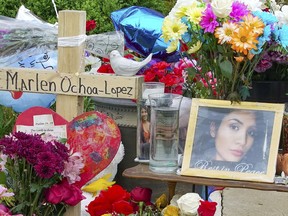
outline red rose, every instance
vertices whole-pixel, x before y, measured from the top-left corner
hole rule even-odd
[[[46,201],[53,204],[57,204],[61,202],[62,202],[65,191],[63,187],[62,187],[58,184],[56,184],[54,185],[47,190],[45,194]]]
[[[152,194],[152,190],[149,188],[136,187],[130,192],[131,196],[131,199],[136,202],[142,202],[140,201],[146,202],[144,203],[150,202]]]
[[[77,204],[82,200],[85,198],[82,194],[82,192],[79,188],[74,185],[70,185],[67,180],[68,179],[64,179],[63,181],[58,184],[53,185],[53,186],[48,189],[45,195],[46,200],[51,203],[53,204],[57,204],[61,202],[63,202],[71,206],[75,206]]]
[[[109,199],[110,202],[113,203],[122,200],[129,201],[130,199],[130,193],[125,190],[119,185],[116,184],[110,187],[107,190],[101,191],[100,195],[101,194]]]
[[[70,194],[69,197],[65,197],[63,200],[63,202],[71,206],[74,206],[78,204],[81,200],[85,199],[86,198],[82,195],[82,191],[79,188],[74,185],[67,185],[66,188],[67,192]],[[67,193],[65,193],[67,194],[69,194]]]
[[[112,205],[112,210],[119,214],[128,215],[132,214],[134,212],[133,207],[130,203],[130,202],[123,200],[119,200],[121,201],[114,202]]]
[[[90,20],[86,21],[86,30],[87,32],[91,31],[96,28],[96,22],[93,20]]]
[[[145,82],[149,82],[156,81],[155,79],[154,81],[155,77],[155,73],[152,71],[147,71],[145,74],[144,80]]]
[[[198,209],[198,212],[199,216],[214,216],[216,209],[216,207],[217,203],[215,202],[204,201],[200,200],[201,203]]]
[[[104,196],[100,194],[98,197],[97,197],[92,201],[89,204],[86,211],[92,216],[100,216],[107,213],[111,213],[112,211],[112,205],[107,197]]]

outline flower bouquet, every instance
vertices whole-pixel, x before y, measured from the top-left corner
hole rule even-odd
[[[87,207],[87,212],[92,216],[112,215],[114,216],[127,215],[134,216],[132,215],[139,216],[154,216],[161,215],[161,213],[151,201],[152,190],[149,188],[135,187],[130,193],[121,187],[120,185],[114,184],[113,186],[109,187],[105,190],[100,191],[99,195],[92,201],[91,201]]]
[[[214,216],[216,209],[217,203],[203,200],[197,193],[187,193],[183,195],[174,195],[171,201],[170,200],[170,205],[167,205],[162,211],[162,215],[167,216],[195,216]]]
[[[9,192],[9,197],[0,194],[1,205],[6,211],[5,215],[20,214],[27,216],[37,215],[41,216],[50,215],[63,215],[67,206],[73,206],[77,204],[84,198],[80,189],[72,184],[81,179],[79,178],[80,170],[84,167],[80,153],[70,151],[68,145],[55,140],[51,136],[39,135],[35,134],[33,135],[20,132],[16,132],[6,136],[0,140],[1,162],[1,169],[6,177],[5,185]]]
[[[193,1],[183,0],[178,2],[167,17],[165,17],[162,28],[162,37],[171,45],[167,48],[167,52],[173,52],[179,49],[180,44],[182,59],[186,59],[186,64],[191,66],[186,71],[186,89],[190,91],[192,97],[199,97],[223,99],[228,99],[232,101],[238,101],[245,100],[249,95],[249,91],[255,67],[262,57],[263,53],[275,50],[281,50],[282,53],[287,53],[288,43],[288,24],[284,10],[273,1],[247,0],[216,0],[208,1],[195,0]],[[203,88],[207,89],[205,93],[197,94],[198,90]],[[200,82],[202,86],[198,84]]]

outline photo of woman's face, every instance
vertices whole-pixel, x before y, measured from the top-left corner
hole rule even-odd
[[[210,132],[211,136],[215,138],[216,156],[216,160],[224,161],[239,162],[245,155],[249,151],[253,144],[257,130],[256,125],[256,117],[254,112],[241,110],[236,110],[226,115],[221,122],[218,129],[211,124],[210,128]]]
[[[148,121],[148,113],[146,109],[144,108],[142,108],[141,111],[141,116],[142,120],[146,121],[147,119]]]

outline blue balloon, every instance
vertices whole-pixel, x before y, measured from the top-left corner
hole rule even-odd
[[[31,93],[23,92],[22,96],[18,99],[13,98],[10,92],[6,91],[0,91],[0,104],[7,107],[12,107],[15,112],[22,112],[34,106],[39,106],[43,107],[48,108],[54,103],[56,99],[56,95],[52,94]],[[36,68],[34,69],[53,69],[57,68],[57,51],[51,51],[42,54],[31,56],[19,61],[12,64],[7,67]]]
[[[179,58],[177,51],[176,53],[168,54],[165,49],[169,46],[169,43],[166,43],[163,38],[161,38],[162,31],[161,30],[164,19],[164,15],[154,10],[148,8],[135,6],[130,7],[115,11],[111,13],[111,18],[116,31],[122,31],[124,34],[125,42],[125,46],[130,49],[144,56],[147,56],[151,53],[153,53],[153,58],[165,59],[168,62],[170,58],[172,62],[174,58],[177,61]]]

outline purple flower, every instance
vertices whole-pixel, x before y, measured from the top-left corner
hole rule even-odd
[[[267,70],[272,67],[273,64],[271,60],[269,59],[263,59],[265,58],[261,59],[261,61],[258,61],[260,62],[256,65],[255,70],[256,72],[261,73],[265,72]]]
[[[217,21],[217,17],[213,12],[210,4],[209,3],[206,9],[203,13],[202,20],[200,21],[200,25],[204,30],[205,34],[207,32],[213,33],[216,27],[220,25],[219,24]]]
[[[49,152],[43,152],[37,155],[37,162],[41,162],[44,161],[54,163],[54,162],[56,159],[55,155],[53,153]]]
[[[55,172],[54,163],[51,163],[51,161],[41,162],[34,166],[34,168],[38,176],[40,176],[42,178],[48,179],[52,177],[53,176]]]
[[[60,155],[63,160],[68,161],[69,155],[69,151],[67,147],[63,144],[57,141],[55,141],[54,140],[53,145],[55,148],[55,152]]]
[[[271,51],[269,52],[269,56],[271,60],[272,61],[273,61],[280,64],[288,64],[288,55],[282,54],[281,52],[277,51]]]
[[[232,16],[233,21],[238,22],[241,18],[249,13],[249,9],[248,11],[247,6],[242,3],[238,2],[239,1],[234,1],[232,5],[232,10],[230,14],[231,18]]]

